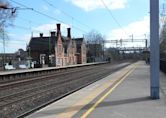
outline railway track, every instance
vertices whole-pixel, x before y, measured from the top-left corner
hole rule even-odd
[[[74,68],[68,68],[70,69],[63,68],[65,69],[61,69],[56,71],[52,71],[49,73],[42,73],[42,70],[41,73],[38,75],[33,76],[35,75],[30,75],[27,77],[28,76],[24,77],[12,78],[14,79],[9,78],[4,80],[5,79],[0,79],[0,87],[3,87],[3,85],[7,86],[4,84],[14,83],[18,81],[18,82],[22,81],[22,83],[25,79],[25,82],[31,80],[29,81],[34,80],[35,77],[37,80],[37,77],[41,79],[41,75],[42,77],[46,77],[55,76],[57,74],[67,74],[72,72],[76,72],[76,69]],[[88,66],[79,67],[78,66],[77,71],[83,70],[84,69],[86,70],[89,69],[87,70],[95,68],[96,66],[100,66],[98,65],[92,65],[90,66],[86,67]]]
[[[0,93],[0,97],[2,96],[6,96],[6,94],[9,95],[7,94],[12,94],[17,92],[21,92],[20,91],[28,89],[29,91],[29,88],[38,88],[35,86],[42,86],[48,83],[48,82],[53,83],[57,82],[58,85],[61,82],[65,82],[65,81],[70,79],[72,77],[71,76],[75,75],[80,72],[80,75],[83,76],[89,71],[99,67],[106,66],[104,65],[100,66],[96,66],[87,68],[78,69],[74,71],[73,70],[71,71],[58,73],[44,76],[40,77],[37,77],[25,80],[24,79],[22,80],[16,80],[16,82],[10,82],[5,84],[1,84],[0,87],[1,92]],[[68,77],[69,75],[70,77]]]
[[[7,81],[0,83],[0,90],[6,89],[7,87],[7,89],[12,87],[21,86],[28,84],[30,84],[34,82],[47,81],[52,79],[56,79],[54,77],[60,76],[64,76],[68,74],[72,75],[70,74],[78,72],[85,70],[88,71],[97,67],[97,64],[96,66],[90,67],[86,67],[80,68],[76,70],[77,69],[66,70],[66,72],[64,71],[57,72],[49,74],[44,75],[40,75],[33,77],[25,78],[21,78],[14,80],[6,82]]]
[[[46,101],[52,101],[60,98],[60,96],[65,96],[65,95],[77,90],[106,76],[109,74],[114,72],[130,64],[128,63],[124,64],[120,65],[122,66],[114,66],[110,67],[110,65],[103,65],[91,67],[84,68],[82,69],[78,69],[67,72],[53,74],[44,76],[40,78],[40,77],[33,78],[25,80],[20,80],[15,82],[7,83],[0,85],[3,86],[1,90],[3,94],[0,95],[0,117],[2,114],[2,118],[7,116],[8,117],[15,117],[19,115],[20,114],[26,114],[25,112],[33,111],[33,110],[38,108],[44,104],[42,103],[47,104],[48,102]],[[17,110],[17,113],[13,115],[13,111],[15,113]]]

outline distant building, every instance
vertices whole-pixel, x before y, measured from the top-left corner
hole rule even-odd
[[[88,43],[87,46],[87,58],[88,62],[96,62],[103,61],[104,57],[104,53],[102,44],[100,44]]]
[[[12,65],[16,68],[19,68],[17,67],[21,64],[26,64],[27,56],[28,56],[27,52],[22,49],[17,49],[19,50],[14,53],[7,53],[3,54],[5,53],[0,53],[0,70],[3,70],[4,65],[7,63],[10,65]]]
[[[7,53],[3,54],[5,53],[0,53],[0,68],[2,69],[3,68],[3,64],[7,63],[11,63],[13,61],[11,60],[16,60],[16,58],[15,53]]]
[[[61,33],[61,29],[60,24],[57,24],[57,32],[51,32],[51,35],[49,36],[43,36],[43,34],[41,32],[39,37],[32,37],[27,48],[29,55],[35,63],[44,66],[44,65],[55,66],[62,66],[78,64],[86,63],[86,46],[83,38],[76,38],[72,39],[71,36],[71,29],[69,28],[67,28],[67,37],[62,36]]]
[[[76,45],[76,49],[77,63],[78,64],[86,63],[87,61],[87,53],[86,55],[87,50],[86,45],[84,41],[84,38],[74,38],[73,40],[75,41]]]

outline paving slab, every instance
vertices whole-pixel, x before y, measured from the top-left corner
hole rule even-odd
[[[156,100],[151,100],[150,95],[150,76],[149,65],[147,65],[141,61],[124,68],[110,75],[105,78],[90,85],[64,98],[26,117],[29,118],[84,118],[166,118],[166,75],[160,72],[160,83],[161,87],[160,92],[160,99]],[[108,96],[104,97],[110,90],[112,91]],[[120,79],[121,83],[117,85]],[[114,89],[112,89],[116,85],[118,86]],[[88,115],[84,115],[88,112]],[[98,103],[99,99],[101,102]],[[100,100],[102,98],[104,99]]]
[[[126,78],[112,93],[108,96],[97,106],[95,108],[91,113],[87,115],[86,118],[135,118],[166,118],[166,98],[165,94],[166,82],[166,78],[165,74],[161,73],[160,74],[160,83],[161,87],[160,92],[160,99],[156,100],[152,100],[150,97],[150,77],[149,66],[145,65],[142,61],[139,66],[135,69],[135,71]],[[92,101],[90,107],[82,110],[76,114],[75,114],[74,118],[78,118],[80,117],[85,118],[85,117],[82,117],[90,108],[92,105],[96,103],[96,101]]]
[[[128,66],[100,80],[82,89],[64,98],[36,112],[26,117],[29,118],[53,118],[57,117],[60,118],[71,117],[80,110],[86,105],[94,99],[104,91],[111,86],[120,78],[130,70],[134,66],[133,65],[129,66]]]

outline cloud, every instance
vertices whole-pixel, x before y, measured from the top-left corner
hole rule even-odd
[[[57,9],[52,12],[56,15],[62,14],[61,13],[61,11]]]
[[[76,6],[88,12],[89,11],[91,11],[97,9],[101,8],[99,9],[105,8],[104,3],[103,5],[102,0],[67,0],[65,1],[70,2]],[[127,4],[127,0],[103,0],[105,4],[106,4],[109,9],[121,9],[125,8]]]
[[[8,35],[9,39],[5,41],[5,47],[6,53],[10,53],[8,52],[12,53],[15,52],[19,49],[21,48],[25,50],[26,50],[26,44],[28,44],[31,37],[31,34],[19,34],[9,33]],[[1,41],[0,44],[0,51],[1,49],[0,53],[3,53],[3,46]]]
[[[131,23],[124,27],[122,28],[124,29],[119,28],[111,30],[106,37],[107,37],[107,40],[114,40],[127,39],[131,39],[131,35],[133,34],[133,38],[137,39],[141,39],[145,38],[145,33],[148,37],[150,30],[149,32],[150,26],[150,20],[149,16],[145,16],[144,18],[138,21],[135,21]]]
[[[115,39],[113,40],[118,39],[129,38],[129,36],[133,34],[133,36],[135,36],[137,38],[143,36],[145,35],[143,34],[149,34],[150,22],[149,17],[147,16],[142,19],[138,21],[133,22],[122,28],[119,28],[111,30],[108,36],[108,39]]]
[[[14,52],[18,50],[20,48],[24,49],[25,51],[26,49],[26,44],[28,44],[30,40],[32,35],[35,37],[35,36],[39,36],[39,33],[43,33],[45,35],[43,36],[48,36],[50,35],[50,31],[56,31],[56,24],[58,23],[47,23],[49,24],[44,24],[37,27],[32,28],[32,30],[33,34],[29,33],[25,34],[20,34],[10,33],[8,34],[9,38],[10,39],[6,41],[6,46],[5,44],[6,52]],[[67,28],[70,27],[69,25],[61,23],[61,29],[62,35],[66,36],[67,34]],[[3,47],[1,39],[0,41],[0,53],[4,52],[3,51]]]
[[[38,37],[39,33],[43,33],[45,35],[49,35],[49,32],[52,31],[56,31],[56,24],[58,23],[47,23],[49,24],[44,24],[37,27],[33,28],[32,29],[34,33],[33,33],[35,37],[37,35]],[[71,26],[69,26],[69,25],[61,23],[61,32],[66,32],[66,29]]]
[[[43,4],[42,8],[44,11],[48,11],[49,10],[48,6],[44,5]]]

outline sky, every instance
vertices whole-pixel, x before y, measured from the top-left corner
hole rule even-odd
[[[39,33],[44,33],[44,36],[48,36],[50,31],[55,31],[57,22],[61,24],[62,35],[66,36],[66,28],[71,26],[72,37],[82,37],[90,31],[95,30],[102,34],[107,40],[111,40],[130,39],[132,34],[134,39],[144,39],[149,37],[149,15],[150,17],[149,10],[149,0],[7,0],[14,7],[18,7],[17,12],[17,16],[13,22],[13,26],[7,28],[8,39],[6,42],[5,49],[8,53],[17,51],[20,48],[26,49],[26,46],[29,42],[31,36],[39,36]],[[129,46],[144,46],[144,43],[134,43]],[[0,53],[3,53],[3,45],[1,40],[0,45]],[[107,47],[115,45],[113,44],[107,44]],[[164,2],[166,0],[161,0],[160,4]],[[124,43],[124,47],[129,45],[125,44]],[[27,7],[29,9],[23,9]]]

